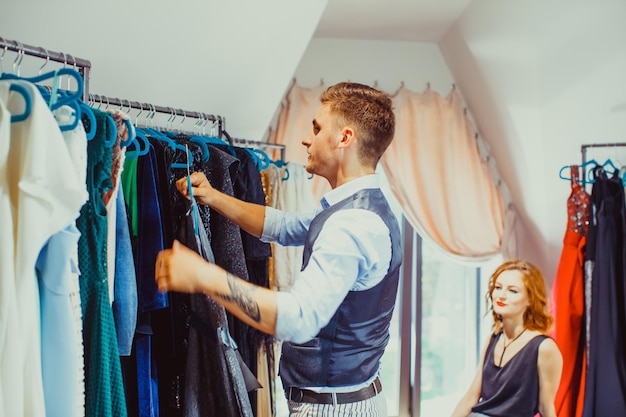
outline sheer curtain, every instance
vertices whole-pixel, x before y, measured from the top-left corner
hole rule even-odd
[[[462,99],[455,88],[446,98],[428,88],[421,94],[402,87],[393,97],[396,116],[396,130],[393,142],[383,156],[382,163],[394,193],[400,204],[407,219],[422,237],[431,241],[451,255],[467,260],[486,260],[501,252],[503,248],[509,251],[513,220],[513,210],[505,211],[503,198],[487,159],[481,156],[478,141],[462,104]]]
[[[269,135],[268,142],[286,145],[285,157],[287,162],[295,162],[305,165],[307,161],[307,154],[305,148],[301,143],[304,138],[312,129],[312,121],[321,105],[320,96],[327,87],[323,82],[319,85],[311,88],[301,87],[294,82],[287,93],[278,116],[275,129]],[[313,176],[310,182],[315,197],[319,200],[324,193],[331,190],[327,180],[318,176]],[[275,160],[279,155],[274,155]]]
[[[506,259],[515,255],[515,241],[513,236],[514,212],[511,207],[506,207],[501,191],[504,185],[499,186],[488,157],[483,158],[471,124],[464,110],[461,97],[455,88],[446,98],[428,88],[424,93],[415,93],[403,87],[392,97],[396,116],[396,130],[394,139],[381,161],[393,192],[400,204],[407,219],[423,238],[429,240],[448,254],[459,260],[482,261],[502,253]],[[319,97],[327,86],[323,84],[312,88],[301,87],[294,82],[287,93],[274,130],[270,135],[268,142],[285,144],[287,148],[286,159],[304,164],[307,158],[300,140],[311,130],[311,122],[320,105]],[[317,198],[330,189],[326,180],[316,177],[310,181]]]

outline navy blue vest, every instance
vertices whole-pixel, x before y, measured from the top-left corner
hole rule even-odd
[[[307,266],[314,243],[328,218],[337,211],[354,208],[365,209],[378,214],[389,229],[392,247],[391,262],[387,274],[381,282],[374,287],[361,291],[350,291],[328,324],[310,341],[303,344],[284,342],[280,364],[280,374],[285,388],[294,387],[324,386],[332,387],[361,384],[376,373],[389,338],[389,327],[395,305],[399,276],[399,271],[402,260],[401,235],[397,221],[380,189],[363,189],[318,214],[313,220],[310,226],[304,248],[302,270]]]

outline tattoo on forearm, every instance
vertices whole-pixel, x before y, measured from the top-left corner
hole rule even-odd
[[[214,295],[225,301],[231,302],[239,306],[246,315],[256,322],[260,322],[261,318],[260,309],[258,303],[253,299],[252,294],[256,288],[252,287],[249,287],[239,284],[235,278],[231,274],[227,272],[226,275],[227,282],[230,290],[230,294],[224,294],[219,292]]]

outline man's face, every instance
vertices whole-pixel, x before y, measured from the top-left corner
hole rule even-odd
[[[333,168],[335,165],[337,156],[337,144],[340,139],[340,133],[334,129],[329,104],[323,104],[312,122],[312,130],[301,142],[307,149],[308,158],[305,168],[307,172],[322,176],[328,179],[330,175],[334,175]]]

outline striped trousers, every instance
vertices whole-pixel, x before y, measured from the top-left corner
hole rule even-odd
[[[379,394],[369,399],[352,403],[340,404],[324,404],[302,403],[289,400],[288,403],[290,417],[388,417],[385,397],[381,392]]]

